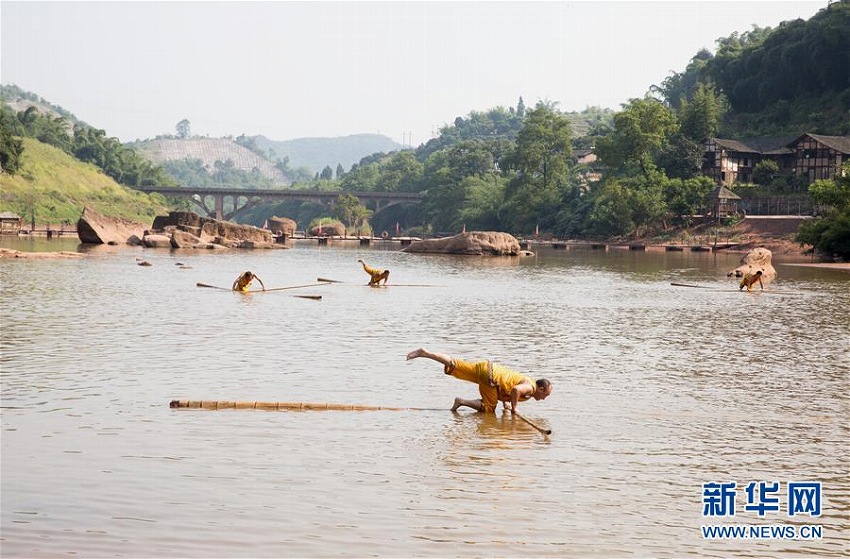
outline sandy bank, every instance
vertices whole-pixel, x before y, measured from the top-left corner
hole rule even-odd
[[[83,258],[85,255],[81,253],[68,251],[50,252],[27,252],[4,248],[0,248],[0,258],[12,258],[35,259],[62,259]]]

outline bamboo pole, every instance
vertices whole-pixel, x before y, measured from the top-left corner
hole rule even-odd
[[[285,410],[304,411],[404,411],[408,410],[425,411],[437,411],[437,409],[427,408],[418,408],[375,406],[347,404],[300,402],[271,402],[249,401],[205,401],[183,400],[170,400],[169,408],[190,409],[221,410],[226,409],[253,409],[277,411]]]

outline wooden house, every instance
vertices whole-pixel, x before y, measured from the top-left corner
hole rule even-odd
[[[840,173],[842,165],[850,160],[850,136],[826,136],[806,133],[797,138],[791,145],[794,155],[794,166],[793,171],[796,176],[807,178],[811,182],[822,179],[832,179]]]
[[[16,214],[6,211],[8,212],[0,212],[0,234],[5,235],[18,235],[22,228],[22,218]]]
[[[752,182],[754,168],[761,161],[772,160],[777,163],[780,173],[789,176],[801,177],[809,181],[834,178],[841,170],[842,164],[850,159],[850,136],[826,136],[807,133],[800,136],[790,137],[760,138],[744,140],[736,140],[712,138],[705,142],[702,172],[720,185],[731,186],[735,184]]]
[[[787,146],[795,137],[787,137],[753,139],[741,141],[728,139],[712,138],[705,142],[702,173],[720,185],[729,186],[739,183],[752,183],[753,171],[758,163],[769,158],[777,162],[781,172],[790,173],[793,166],[793,151]]]

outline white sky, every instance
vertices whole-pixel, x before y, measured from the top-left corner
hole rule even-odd
[[[264,135],[274,140],[379,133],[415,146],[438,134],[440,127],[472,112],[515,105],[521,95],[529,108],[539,100],[555,101],[563,111],[581,110],[592,105],[617,109],[630,98],[639,97],[674,71],[681,72],[701,47],[715,52],[715,39],[797,18],[809,19],[828,1],[503,2],[21,2],[2,0],[0,7],[0,82],[33,92],[123,142],[175,133],[175,123],[188,118],[193,135]]]

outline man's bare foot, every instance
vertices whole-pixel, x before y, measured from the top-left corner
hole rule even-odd
[[[462,404],[459,397],[455,397],[453,405],[449,411],[456,412],[458,409]]]
[[[423,356],[424,350],[425,349],[419,348],[408,353],[406,359],[409,360]]]

